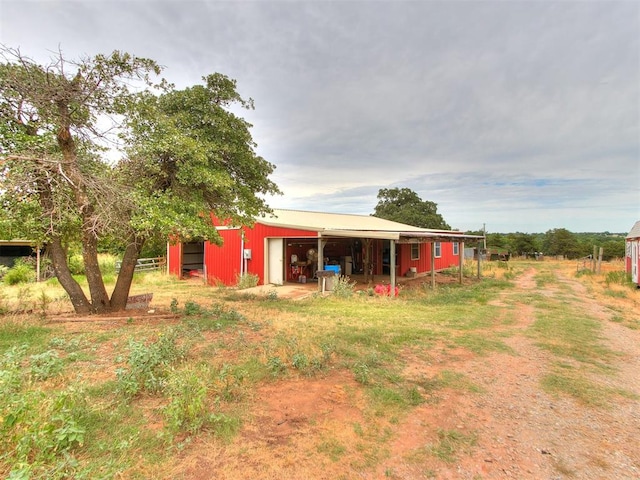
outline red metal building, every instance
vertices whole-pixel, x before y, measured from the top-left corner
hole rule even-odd
[[[637,221],[629,233],[626,238],[626,259],[625,257],[626,272],[630,275],[633,282],[635,284],[640,288],[640,221]]]
[[[205,242],[192,242],[168,246],[168,273],[182,277],[203,276],[209,284],[235,285],[243,272],[258,275],[259,284],[280,284],[299,281],[301,275],[311,280],[318,269],[338,270],[340,275],[388,275],[393,285],[397,276],[412,276],[460,265],[464,250],[464,240],[477,242],[481,237],[466,235],[461,232],[426,229],[411,226],[370,216],[287,210],[274,210],[274,215],[258,219],[252,228],[219,225],[218,230],[224,241],[221,247]]]

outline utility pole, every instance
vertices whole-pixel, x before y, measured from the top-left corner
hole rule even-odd
[[[483,247],[486,252],[487,245],[486,242],[486,225],[487,224],[483,223]]]

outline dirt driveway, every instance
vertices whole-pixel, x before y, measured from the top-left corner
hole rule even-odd
[[[511,333],[503,339],[511,351],[478,356],[461,348],[457,351],[430,352],[430,362],[409,353],[404,359],[406,376],[432,376],[446,370],[464,372],[479,388],[474,391],[450,388],[438,392],[438,401],[422,403],[410,415],[375,432],[358,430],[355,426],[364,424],[361,389],[348,372],[336,371],[324,377],[283,381],[263,387],[257,392],[251,422],[245,426],[239,438],[230,445],[222,446],[213,442],[194,445],[172,472],[174,478],[205,479],[213,478],[294,479],[382,479],[507,479],[640,479],[640,332],[613,320],[614,310],[604,307],[594,299],[582,283],[567,273],[557,272],[555,283],[541,288],[534,279],[535,270],[529,269],[518,276],[515,288],[507,290],[497,302],[514,313],[515,324],[508,325]],[[626,395],[616,396],[612,406],[587,406],[569,395],[551,395],[541,388],[541,378],[555,359],[527,333],[538,314],[534,303],[521,300],[532,294],[554,297],[561,291],[571,293],[567,298],[588,315],[601,322],[602,343],[615,353],[614,370],[598,377],[598,383],[614,391],[625,391]],[[429,454],[426,446],[443,443],[443,432],[459,432],[455,461]],[[368,444],[369,463],[337,451],[333,459],[330,453],[340,445],[356,445],[366,436],[377,439]],[[631,306],[637,311],[639,292],[632,292]],[[503,324],[496,324],[495,329],[506,328]]]

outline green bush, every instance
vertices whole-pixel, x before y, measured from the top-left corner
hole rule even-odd
[[[255,274],[249,273],[245,273],[237,276],[237,280],[236,285],[238,289],[243,289],[252,288],[257,286],[259,281],[259,276]]]
[[[68,260],[68,264],[70,271],[72,275],[85,275],[85,268],[84,261],[81,254],[72,254]]]
[[[115,264],[116,262],[116,257],[108,254],[100,254],[98,259],[101,272],[103,277],[108,276],[115,276],[116,270]]]
[[[183,360],[186,355],[186,349],[176,345],[177,335],[176,330],[169,330],[164,333],[159,333],[157,341],[147,344],[131,339],[129,346],[130,352],[128,360],[129,369],[118,369],[116,373],[118,385],[118,391],[126,397],[132,397],[137,395],[141,392],[155,393],[162,392],[165,387],[167,378],[173,365]]]
[[[31,282],[35,280],[35,271],[32,267],[22,260],[18,260],[13,267],[9,269],[6,273],[3,278],[4,283],[11,285],[16,285],[22,283],[26,283]]]
[[[348,298],[353,296],[354,291],[356,282],[350,282],[350,278],[347,276],[341,276],[337,277],[333,287],[333,294],[338,297],[344,298]]]
[[[23,369],[23,363],[27,349],[26,345],[13,347],[0,356],[0,438],[0,449],[4,465],[12,465],[12,469],[7,478],[74,478],[74,467],[76,461],[73,455],[75,449],[83,444],[86,431],[82,421],[86,413],[85,394],[79,389],[70,389],[56,393],[24,388],[30,385],[29,376],[43,379],[58,370],[59,359],[50,352],[29,357],[30,371]]]

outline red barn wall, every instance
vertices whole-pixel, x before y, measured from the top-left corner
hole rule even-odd
[[[168,254],[167,253],[168,270],[169,274],[175,275],[181,278],[182,274],[182,244],[180,243],[173,245],[169,243],[167,248]]]
[[[242,255],[243,250],[247,249],[251,250],[251,259],[247,260],[247,272],[259,276],[259,284],[264,284],[264,279],[266,263],[265,253],[266,239],[271,238],[299,238],[317,238],[317,232],[296,229],[267,226],[256,222],[253,228],[219,230],[224,242],[221,247],[205,242],[205,263],[207,271],[207,281],[211,284],[222,283],[226,285],[234,285],[241,270]],[[243,245],[241,233],[244,233],[244,243]]]
[[[435,259],[435,271],[446,269],[452,266],[459,266],[459,256],[453,254],[453,242],[441,242],[441,256]],[[458,247],[462,248],[461,243]]]
[[[431,253],[432,243],[420,243],[420,254],[418,260],[411,260],[411,244],[403,244],[399,245],[398,264],[399,265],[397,275],[404,276],[411,267],[415,267],[418,274],[419,273],[431,272]],[[435,270],[439,271],[450,267],[459,265],[459,256],[453,253],[453,242],[441,242],[441,256],[435,258]],[[459,244],[459,248],[463,248],[463,244]]]
[[[236,279],[241,270],[242,250],[242,232],[240,228],[235,229],[219,230],[219,233],[223,241],[223,245],[219,246],[205,241],[204,263],[206,272],[206,279],[208,284],[213,285],[221,284],[228,285],[236,284]]]

